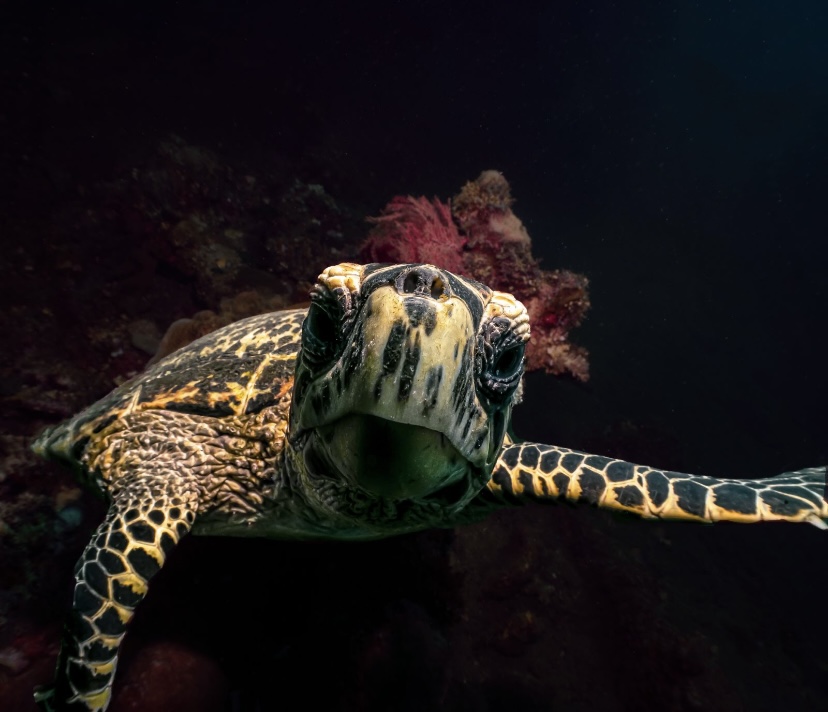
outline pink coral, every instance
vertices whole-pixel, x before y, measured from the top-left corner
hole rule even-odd
[[[398,196],[390,201],[379,216],[368,220],[375,224],[361,250],[362,258],[370,262],[390,262],[394,263],[429,262],[453,272],[464,272],[463,249],[467,240],[459,232],[453,221],[449,207],[436,199],[429,201],[426,197]]]

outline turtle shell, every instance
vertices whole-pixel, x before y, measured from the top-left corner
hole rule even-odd
[[[307,310],[300,309],[259,315],[239,321],[208,334],[162,359],[71,419],[42,435],[34,444],[35,451],[48,456],[76,462],[88,442],[116,420],[128,413],[151,409],[172,411],[218,418],[256,413],[274,403],[292,387],[296,355],[300,347],[301,325]]]

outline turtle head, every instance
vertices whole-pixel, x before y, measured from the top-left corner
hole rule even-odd
[[[523,305],[512,296],[426,264],[389,265],[344,263],[324,270],[313,290],[311,305],[302,328],[302,341],[297,363],[288,437],[302,477],[314,479],[306,489],[317,491],[326,480],[353,498],[434,503],[453,512],[463,507],[487,483],[502,445],[513,403],[519,398],[530,321]]]

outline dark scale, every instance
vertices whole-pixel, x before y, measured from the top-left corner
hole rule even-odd
[[[121,557],[105,549],[101,549],[98,553],[98,560],[108,573],[113,575],[125,572],[126,571],[126,567]]]
[[[382,370],[383,374],[391,374],[395,372],[402,356],[403,346],[407,332],[405,324],[401,321],[397,321],[391,328],[382,356]]]
[[[556,468],[557,468],[559,461],[561,457],[561,453],[555,450],[546,450],[541,457],[540,466],[543,471],[550,472]]]
[[[533,475],[529,472],[525,470],[520,470],[518,473],[518,480],[522,486],[523,490],[534,491],[534,480]]]
[[[645,500],[644,494],[639,487],[633,486],[624,486],[626,487],[616,488],[615,493],[619,504],[626,507],[637,508],[643,505]]]
[[[126,626],[114,608],[110,607],[105,610],[95,621],[101,633],[108,635],[116,635],[123,632]]]
[[[347,362],[344,367],[344,377],[343,382],[346,389],[350,387],[354,373],[359,368],[364,357],[364,333],[361,325],[359,324],[357,333],[350,350]]]
[[[405,308],[410,324],[410,328],[417,328],[421,325],[423,325],[426,335],[430,336],[433,332],[437,322],[436,309],[429,301],[422,299],[423,300],[412,299],[405,303]]]
[[[556,473],[552,478],[554,484],[560,496],[564,496],[567,492],[571,480],[570,476],[563,473]]]
[[[786,477],[780,477],[778,478],[774,478],[774,485],[784,486],[785,485],[798,485],[802,483],[797,479]]]
[[[656,508],[660,508],[666,501],[669,495],[670,489],[670,484],[668,479],[664,473],[660,471],[649,471],[646,476],[646,485],[648,494],[650,499]]]
[[[726,484],[719,484],[713,488],[714,503],[720,506],[725,506],[730,510],[742,514],[748,514],[756,510],[757,504],[757,492],[751,488],[746,487],[740,484],[724,483]]]
[[[580,500],[593,504],[598,504],[606,488],[606,483],[603,477],[590,471],[585,471],[579,479],[582,491]]]
[[[698,517],[704,517],[705,513],[706,498],[709,490],[704,486],[698,484],[691,480],[683,480],[674,483],[673,487],[678,499],[678,504],[680,508],[689,513]]]
[[[155,529],[147,523],[142,522],[138,522],[127,526],[127,530],[128,534],[133,540],[145,542],[153,542],[155,539]]]
[[[468,370],[462,368],[456,379],[452,391],[452,409],[456,412],[464,401],[469,396],[470,380]],[[462,362],[467,362],[468,356],[471,350],[471,341],[469,340],[464,348]]]
[[[806,505],[803,501],[775,491],[763,491],[760,495],[762,500],[768,505],[773,513],[783,515],[793,515],[805,508]]]
[[[505,496],[514,500],[515,494],[510,473],[505,468],[497,467],[492,474],[492,482],[496,485],[501,488]]]
[[[424,410],[424,414],[426,417],[432,409],[437,405],[437,399],[443,376],[443,367],[439,365],[430,368],[426,378]]]
[[[109,576],[97,562],[90,562],[83,567],[82,574],[84,579],[91,589],[102,596],[107,596],[108,592]]]
[[[119,581],[113,581],[113,599],[119,604],[132,608],[136,607],[142,598],[142,594],[136,591],[132,587],[122,585]]]
[[[536,467],[540,458],[540,451],[536,446],[529,445],[522,447],[521,454],[521,461],[524,466],[533,469]]]
[[[520,447],[514,447],[508,449],[501,457],[501,462],[507,467],[511,469],[517,465],[520,459],[520,455],[521,451]]]
[[[158,561],[141,548],[133,548],[127,555],[127,559],[135,572],[147,581],[160,569],[160,565]]]
[[[125,534],[119,531],[112,531],[108,536],[107,543],[109,547],[117,551],[126,551],[128,544],[128,540]]]
[[[581,465],[584,459],[583,455],[579,453],[567,453],[561,460],[561,466],[570,473],[574,473]]]
[[[465,439],[468,435],[473,421],[473,412],[468,409],[464,410],[464,415],[465,421],[461,432],[461,436]]]
[[[606,474],[610,481],[617,482],[627,481],[633,479],[635,472],[634,465],[626,462],[616,460],[607,465],[605,469]]]
[[[413,381],[421,356],[420,334],[415,331],[413,340],[410,335],[405,347],[405,353],[401,370],[399,375],[397,397],[399,401],[403,401],[407,400],[410,394]]]

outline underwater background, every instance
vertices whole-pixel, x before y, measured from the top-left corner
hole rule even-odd
[[[211,325],[303,301],[315,276],[330,263],[357,258],[373,217],[396,195],[450,198],[485,169],[503,171],[543,269],[568,269],[589,279],[590,311],[570,338],[589,351],[589,380],[531,372],[513,424],[519,436],[698,474],[755,478],[828,462],[826,352],[828,9],[816,2],[582,3],[578,2],[444,3],[149,2],[5,3],[0,8],[0,681],[0,710],[34,710],[30,690],[50,679],[76,559],[104,511],[102,503],[79,489],[68,470],[31,458],[27,443],[42,427],[70,416],[143,368],[175,321]],[[366,544],[327,544],[187,538],[157,578],[126,639],[111,710],[270,710],[298,697],[304,707],[337,710],[828,710],[828,534],[806,525],[714,526],[640,522],[593,510],[560,506],[504,510],[481,525]]]

